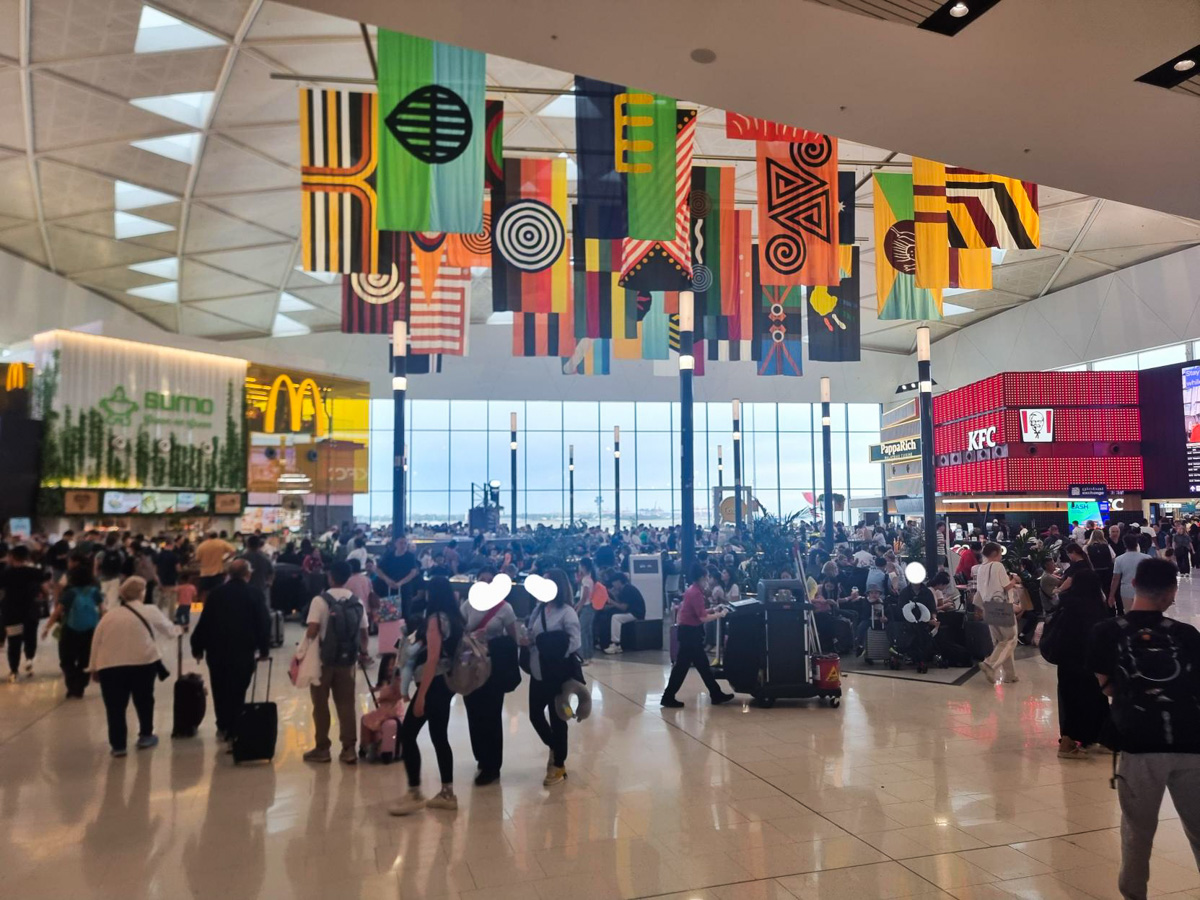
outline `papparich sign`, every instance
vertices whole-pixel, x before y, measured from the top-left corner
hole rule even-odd
[[[875,445],[870,445],[870,461],[874,463],[898,461],[919,458],[922,452],[922,446],[920,437],[909,437],[885,441]]]

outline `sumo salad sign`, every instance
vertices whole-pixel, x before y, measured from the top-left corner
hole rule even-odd
[[[42,485],[50,487],[172,488],[196,490],[243,490],[245,485],[245,443],[243,401],[246,361],[68,332],[54,332],[36,337],[35,414],[44,421]]]

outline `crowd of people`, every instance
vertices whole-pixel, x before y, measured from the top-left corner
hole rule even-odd
[[[479,787],[497,782],[504,764],[503,701],[527,678],[528,722],[548,752],[544,785],[551,788],[567,779],[569,705],[563,699],[582,684],[594,653],[621,654],[627,629],[646,616],[646,599],[630,580],[630,556],[659,553],[664,571],[676,576],[679,528],[634,527],[612,535],[597,528],[549,535],[536,529],[486,539],[475,534],[414,548],[401,536],[373,554],[374,536],[346,525],[311,540],[223,534],[144,536],[98,532],[19,542],[8,548],[0,575],[0,610],[12,683],[30,676],[40,637],[55,633],[67,698],[82,698],[90,681],[100,683],[112,756],[128,754],[128,705],[135,706],[138,751],[154,747],[155,682],[168,676],[158,640],[186,640],[192,657],[206,664],[219,740],[233,742],[255,666],[278,644],[271,600],[276,573],[294,568],[313,588],[302,609],[305,632],[291,664],[294,683],[309,688],[315,735],[304,760],[319,765],[333,761],[332,717],[338,716],[337,759],[350,766],[391,731],[406,771],[407,790],[389,809],[396,816],[457,807],[448,724],[453,694],[462,693]],[[929,640],[930,651],[969,666],[963,631],[969,622],[985,623],[993,649],[979,667],[994,682],[1017,682],[1015,647],[1035,642],[1057,670],[1061,760],[1081,760],[1102,746],[1121,749],[1116,779],[1123,814],[1121,890],[1129,897],[1143,896],[1158,806],[1168,790],[1191,835],[1200,831],[1200,632],[1163,615],[1200,557],[1200,522],[1170,527],[1073,523],[1067,529],[1014,526],[1012,537],[1026,540],[1020,560],[1005,562],[1008,527],[994,521],[980,528],[938,530],[944,567],[920,575],[905,566],[905,549],[920,539],[911,526],[836,528],[834,553],[826,553],[819,526],[802,528],[791,557],[805,556],[819,638],[841,652],[864,653],[868,629],[885,618],[903,619]],[[747,590],[754,545],[729,528],[699,534],[697,560],[682,580],[676,615],[678,651],[660,702],[665,709],[683,706],[676,693],[695,667],[715,706],[730,700],[709,666],[714,624]],[[379,633],[379,670],[369,680],[379,707],[357,720],[356,672],[367,672],[371,633]],[[463,586],[528,576],[496,603],[472,604]],[[428,797],[423,793],[420,736],[427,726],[437,763],[439,788]],[[472,653],[490,663],[472,682],[463,673]],[[526,589],[535,575],[553,588]],[[788,580],[799,572],[769,572]]]

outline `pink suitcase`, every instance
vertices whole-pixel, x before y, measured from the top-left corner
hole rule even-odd
[[[388,718],[381,726],[377,752],[379,761],[386,764],[396,761],[400,758],[398,733],[400,722],[398,718]]]

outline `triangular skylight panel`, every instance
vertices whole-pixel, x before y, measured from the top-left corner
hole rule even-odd
[[[311,310],[315,307],[310,303],[292,294],[285,292],[281,292],[277,311],[283,313],[299,312]]]
[[[175,231],[174,226],[127,212],[115,211],[113,215],[114,219],[114,234],[117,239],[124,239]]]
[[[138,263],[129,265],[128,268],[133,271],[152,276],[177,281],[179,273],[179,261],[177,257],[169,257],[161,259]]]
[[[132,146],[170,159],[190,165],[196,160],[201,135],[197,132],[190,132],[164,137],[147,139],[130,142]]]
[[[116,210],[129,210],[149,207],[177,201],[179,198],[172,195],[127,182],[118,180],[114,187],[114,202]]]
[[[219,46],[226,43],[223,39],[202,29],[186,23],[175,17],[149,6],[143,6],[134,50],[138,53],[151,53]]]
[[[576,99],[572,92],[558,96],[549,102],[536,113],[540,116],[553,117],[574,118],[576,114]]]
[[[214,97],[214,92],[206,91],[143,97],[130,100],[132,105],[155,114],[199,129],[205,125]]]
[[[976,310],[951,303],[945,302],[943,304],[943,315],[946,316],[957,315],[967,313],[975,312]]]
[[[310,333],[310,328],[307,326],[286,315],[278,314],[275,317],[272,329],[272,335],[276,337],[305,335]]]
[[[307,271],[301,266],[294,266],[295,270],[315,280],[320,281],[326,284],[333,284],[341,278],[340,274],[327,272]]]
[[[178,283],[173,281],[159,284],[130,288],[126,292],[131,295],[145,299],[166,303],[176,303],[178,299]]]

